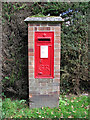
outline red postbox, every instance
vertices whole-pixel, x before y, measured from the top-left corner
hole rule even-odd
[[[54,32],[35,32],[35,78],[53,78],[54,76]]]

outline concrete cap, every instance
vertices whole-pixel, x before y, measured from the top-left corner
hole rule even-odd
[[[51,16],[49,17],[28,17],[23,21],[28,22],[63,22],[65,20],[60,17],[57,17]]]

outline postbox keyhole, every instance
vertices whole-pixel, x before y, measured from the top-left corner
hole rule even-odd
[[[42,72],[37,73],[40,75],[42,75]]]

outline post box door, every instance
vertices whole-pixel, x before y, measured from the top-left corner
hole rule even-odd
[[[38,37],[38,33],[36,33],[35,38],[36,36],[35,43],[35,78],[52,78],[53,76],[53,67],[54,61],[53,63],[54,59],[53,57],[54,53],[54,49],[53,51],[54,48],[52,40],[53,42],[53,34],[49,34],[49,36],[47,31],[47,33],[41,33]],[[44,34],[45,34],[47,35],[46,37],[42,37],[42,39],[38,39]]]

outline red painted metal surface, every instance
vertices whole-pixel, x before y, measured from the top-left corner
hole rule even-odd
[[[54,76],[54,32],[35,32],[35,57],[34,55],[35,59],[35,78],[53,78]]]

